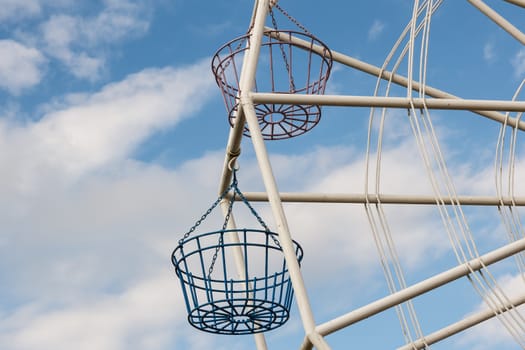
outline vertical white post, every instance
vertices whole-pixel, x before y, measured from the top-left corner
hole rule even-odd
[[[248,125],[265,186],[269,196],[269,200],[278,228],[279,237],[289,271],[304,329],[307,335],[314,339],[314,343],[319,350],[331,350],[328,345],[316,331],[313,315],[291,237],[274,178],[261,132],[258,123],[253,103],[249,95],[253,88],[264,30],[265,23],[270,3],[269,0],[256,0],[256,4],[252,23],[253,27],[250,38],[250,46],[246,51],[239,84],[240,96],[239,113],[234,130],[240,131],[245,123],[244,116]],[[229,144],[235,144],[234,139],[236,135],[232,132],[230,136]],[[224,186],[224,173],[221,186]],[[262,341],[256,337],[256,342]]]
[[[246,274],[245,266],[244,257],[240,244],[240,240],[237,232],[230,232],[227,236],[228,240],[236,245],[236,249],[233,249],[233,253],[239,279],[243,279]],[[267,346],[265,337],[263,333],[257,333],[253,335],[255,340],[257,350],[267,350]],[[227,224],[227,229],[235,230],[237,226],[232,212],[230,214],[229,220]],[[223,211],[224,216],[228,214],[229,201],[224,199],[221,203],[221,207]]]
[[[309,300],[297,259],[291,236],[275,179],[273,173],[257,118],[253,103],[249,97],[242,95],[241,100],[250,132],[256,155],[272,210],[277,226],[280,241],[289,271],[304,329],[310,340],[314,340],[316,347],[320,350],[330,350],[329,346],[319,334],[315,330],[315,323]]]

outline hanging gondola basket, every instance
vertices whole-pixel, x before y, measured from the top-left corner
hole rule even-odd
[[[273,30],[268,30],[264,33],[254,85],[254,91],[261,92],[305,94],[324,94],[332,66],[332,57],[329,48],[311,34],[293,31]],[[261,103],[254,106],[264,140],[273,140],[291,138],[302,134],[308,131],[318,124],[321,116],[320,106],[309,104],[298,105],[276,104],[265,104]],[[248,33],[222,46],[212,58],[212,69],[218,85],[222,92],[229,117],[230,124],[234,126],[239,103],[240,90],[239,85],[244,56],[250,46],[252,35]],[[245,127],[244,134],[250,136],[249,130]]]
[[[288,320],[293,296],[293,290],[284,256],[276,233],[263,230],[247,229],[223,230],[201,234],[190,237],[180,243],[173,252],[172,259],[178,277],[180,281],[187,309],[189,323],[198,329],[217,334],[249,334],[269,331],[282,325]],[[302,261],[303,253],[302,249],[294,240],[293,244],[298,261]]]

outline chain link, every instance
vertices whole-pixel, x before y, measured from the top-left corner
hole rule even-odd
[[[263,220],[258,214],[248,201],[246,198],[238,188],[239,187],[235,187],[234,190],[239,196],[245,204],[249,208],[251,212],[256,218],[261,225],[265,230],[268,234],[271,232],[269,228]],[[275,244],[279,247],[281,247],[279,241],[275,238],[273,234],[271,236]]]
[[[210,279],[212,273],[218,256],[218,253],[220,249],[223,245],[223,234],[227,227],[232,212],[234,201],[235,203],[235,195],[236,191],[234,190],[234,192],[228,206],[227,214],[225,215],[225,219],[222,227],[222,231],[219,237],[219,239],[213,255],[212,258],[208,271],[208,279]],[[234,180],[232,184],[232,185],[235,184],[234,188],[235,190],[237,188],[236,183],[237,185],[237,181],[235,175],[235,170],[234,173]]]
[[[291,88],[291,92],[295,92],[296,88],[295,87],[294,79],[291,71],[285,51],[282,43],[279,43],[279,47],[280,49],[281,55],[285,64],[286,70],[290,79]],[[277,24],[274,14],[273,10],[270,9],[270,13],[272,22],[272,24],[276,32],[277,40],[280,41],[280,32],[278,31]]]
[[[184,242],[195,230],[206,218],[215,208],[226,196],[229,191],[235,186],[236,186],[236,183],[232,182],[232,183],[218,198],[213,204],[201,217],[190,229],[189,231],[185,233],[183,237],[179,240],[179,245],[182,245]]]
[[[224,245],[224,231],[226,230],[232,213],[236,195],[238,195],[244,204],[249,208],[251,213],[255,216],[260,225],[263,227],[267,234],[270,234],[274,243],[280,248],[280,243],[271,232],[268,226],[251,205],[239,189],[237,185],[238,183],[236,175],[236,169],[233,169],[233,179],[231,184],[218,198],[212,205],[179,241],[179,245],[182,245],[184,242],[208,216],[226,196],[233,188],[232,194],[228,205],[228,209],[223,223],[222,230],[211,261],[208,271],[208,280],[210,278],[217,260],[220,248]]]
[[[284,15],[293,23],[298,27],[304,32],[307,34],[311,35],[311,33],[300,23],[286,11],[282,8],[276,3],[274,6],[276,8]]]

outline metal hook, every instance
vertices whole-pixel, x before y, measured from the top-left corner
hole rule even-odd
[[[228,169],[233,172],[239,170],[239,166],[237,162],[237,156],[235,156],[230,159],[228,163]]]

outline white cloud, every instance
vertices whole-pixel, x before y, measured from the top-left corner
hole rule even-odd
[[[183,322],[185,318],[181,308],[183,304],[179,294],[174,292],[177,286],[176,280],[166,273],[147,279],[119,294],[102,296],[95,300],[86,301],[78,305],[51,311],[37,305],[4,319],[0,323],[0,344],[2,348],[15,350],[43,348],[54,349],[97,349],[104,350],[164,348],[180,333],[178,325]]]
[[[62,14],[52,16],[49,20],[41,24],[41,34],[43,45],[47,54],[61,61],[75,77],[91,80],[97,80],[100,76],[105,65],[105,46],[128,38],[142,35],[147,32],[149,25],[150,10],[143,4],[126,1],[107,1],[103,10],[95,16],[85,17]]]
[[[495,46],[493,42],[488,42],[484,45],[483,50],[483,56],[484,60],[488,62],[492,62],[495,60],[496,56],[495,50]]]
[[[458,343],[462,346],[479,350],[509,348],[516,342],[497,318],[493,318],[472,328],[469,332],[464,334],[458,339]],[[524,276],[517,275],[513,276],[507,275],[499,279],[498,282],[502,289],[510,299],[522,296],[525,289],[525,281]],[[523,316],[517,317],[514,309],[513,323],[524,325]],[[474,313],[488,309],[486,305],[482,303],[475,309]],[[525,308],[523,305],[516,309],[523,315]],[[524,339],[520,333],[521,339]],[[506,313],[508,317],[509,312]]]
[[[34,16],[40,14],[41,10],[41,0],[0,0],[0,20],[4,21],[7,20],[13,20],[21,18],[26,17]]]
[[[370,40],[374,40],[378,38],[383,32],[386,26],[384,22],[380,20],[376,19],[373,23],[371,27],[368,32],[368,39]]]
[[[36,185],[32,181],[49,172],[74,177],[108,163],[122,159],[139,144],[154,132],[173,125],[200,106],[191,101],[199,100],[203,101],[208,95],[213,83],[209,76],[207,62],[201,62],[192,67],[177,69],[170,68],[158,69],[150,69],[131,75],[122,81],[108,85],[99,92],[92,95],[74,95],[69,102],[66,96],[62,104],[56,109],[48,111],[40,120],[24,125],[12,125],[5,121],[0,122],[0,134],[3,134],[3,147],[13,152],[5,151],[0,159],[0,164],[5,164],[12,176],[9,180],[19,188]],[[9,176],[4,172],[4,177]]]
[[[525,48],[522,48],[517,52],[512,61],[512,64],[514,68],[514,73],[516,77],[521,78],[522,78],[525,73]]]
[[[42,54],[36,49],[25,46],[13,40],[0,40],[0,87],[7,90],[13,94],[18,94],[23,90],[38,84],[42,80],[44,65],[47,61]]]
[[[214,200],[223,152],[218,151],[188,162],[174,170],[128,160],[134,148],[157,131],[174,125],[196,108],[204,103],[211,84],[207,61],[184,69],[149,69],[107,86],[94,94],[76,94],[50,105],[41,120],[21,125],[2,120],[0,128],[0,166],[3,170],[0,183],[0,220],[3,224],[0,259],[2,266],[18,266],[0,272],[0,283],[10,287],[0,290],[3,300],[15,299],[9,309],[1,310],[0,347],[11,346],[12,350],[42,348],[149,349],[167,347],[170,342],[180,341],[182,345],[171,348],[208,349],[215,346],[211,338],[195,331],[186,323],[177,283],[169,262],[169,254],[182,235]],[[310,286],[321,286],[333,299],[329,313],[341,313],[341,304],[369,298],[372,292],[386,286],[377,281],[380,265],[362,205],[342,204],[318,205],[286,204],[292,235],[306,248],[303,271]],[[362,155],[352,148],[339,146],[297,155],[272,155],[281,190],[360,193],[364,187]],[[448,243],[438,220],[428,207],[419,210],[401,206],[385,210],[399,251],[403,266],[410,272],[422,269],[440,257]],[[383,155],[382,189],[389,193],[407,192],[424,193],[429,190],[415,147],[396,138]],[[243,153],[239,177],[241,189],[248,191],[261,185],[255,161]],[[225,340],[224,348],[245,349],[246,340]],[[268,204],[256,207],[273,228]],[[61,178],[73,179],[75,186],[63,185]],[[241,225],[246,216],[236,215],[236,219]],[[366,294],[354,286],[367,286]]]

